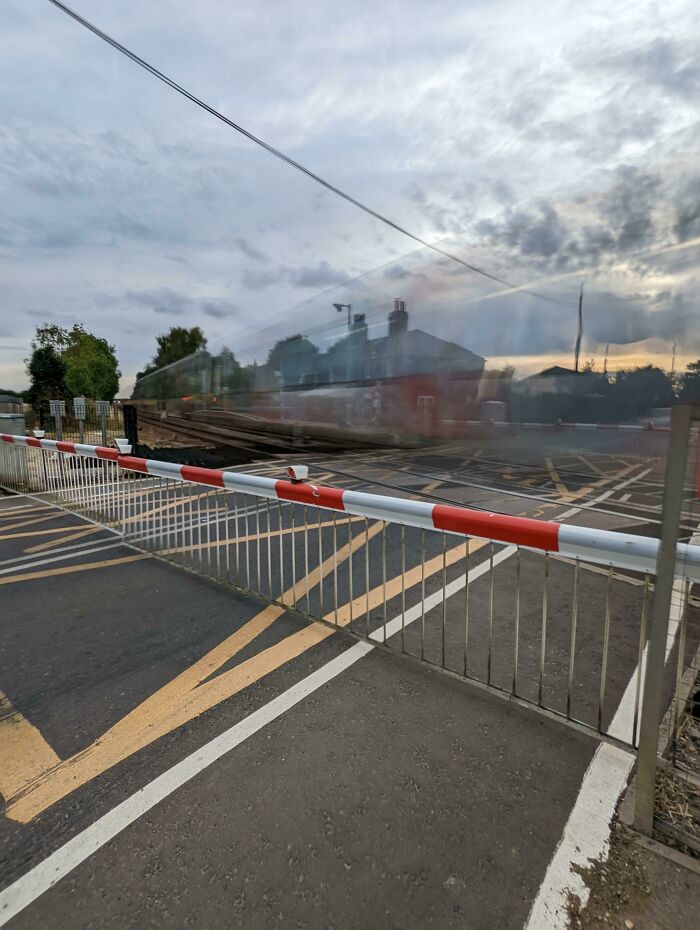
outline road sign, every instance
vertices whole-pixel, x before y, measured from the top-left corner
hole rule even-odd
[[[78,420],[86,420],[86,406],[85,397],[73,397],[73,406],[75,418]]]
[[[60,416],[59,417],[65,416],[66,412],[66,406],[64,400],[49,400],[50,413],[52,417]]]

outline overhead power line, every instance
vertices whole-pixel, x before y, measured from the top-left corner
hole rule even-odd
[[[470,263],[436,245],[429,242],[345,192],[229,118],[199,98],[66,5],[58,0],[48,0],[56,7],[162,82],[269,153],[302,173],[331,192],[389,227],[431,250],[477,274],[509,288],[517,287],[504,279]],[[576,304],[543,295],[534,291],[520,289],[520,293],[526,293],[541,300],[574,308]]]

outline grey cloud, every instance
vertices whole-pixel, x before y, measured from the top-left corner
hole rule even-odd
[[[206,315],[216,319],[235,318],[239,315],[239,310],[237,306],[230,302],[222,300],[223,301],[207,301],[201,304],[201,311]]]
[[[384,270],[383,277],[390,280],[402,280],[414,278],[426,278],[425,274],[421,272],[414,272],[397,263]]]
[[[235,238],[235,243],[241,252],[248,257],[255,261],[262,262],[267,261],[266,256],[259,250],[250,244],[247,240],[240,236]]]
[[[262,289],[285,281],[285,269],[280,269],[276,271],[269,271],[244,269],[241,277],[241,281],[244,287],[254,290]]]
[[[693,308],[679,295],[657,300],[652,308],[653,297],[649,294],[626,299],[607,291],[597,291],[591,288],[586,294],[584,305],[584,347],[603,346],[608,343],[623,346],[654,338],[670,343],[678,339],[688,351],[700,351],[700,337]],[[575,313],[563,308],[520,296],[516,313],[512,301],[488,301],[465,310],[470,332],[469,348],[486,355],[532,354],[573,351],[576,328]]]
[[[62,249],[75,248],[84,244],[86,237],[84,230],[76,226],[50,224],[42,230],[37,224],[36,231],[32,234],[29,244],[42,249]]]
[[[128,303],[149,309],[156,313],[173,317],[187,315],[196,316],[200,313],[215,319],[236,318],[239,313],[238,307],[232,302],[224,298],[207,298],[195,297],[167,288],[157,288],[155,289],[135,291],[131,290],[126,292],[125,298]],[[115,298],[107,295],[102,298],[103,303],[108,304],[114,302]]]
[[[31,309],[27,309],[23,312],[28,316],[37,319],[51,319],[57,316],[53,311],[47,309],[41,310]]]
[[[128,239],[141,240],[149,240],[159,238],[152,228],[132,217],[121,212],[117,212],[107,225],[111,232]]]
[[[547,258],[556,253],[560,248],[565,235],[564,227],[555,208],[546,201],[541,201],[534,212],[527,212],[523,210],[509,211],[504,221],[500,223],[484,220],[475,225],[478,232],[492,240],[499,240],[509,248],[517,251],[524,256],[539,256]]]
[[[327,260],[322,260],[316,266],[302,267],[291,272],[290,277],[291,283],[298,287],[316,288],[325,287],[343,283],[348,280],[350,276],[347,272],[331,267]]]
[[[245,269],[242,275],[242,282],[244,286],[253,289],[260,289],[274,285],[284,283],[301,288],[325,288],[346,282],[351,276],[348,272],[332,267],[325,259],[313,266],[302,266],[297,268],[281,267],[276,270],[255,270]]]
[[[680,94],[684,97],[689,93],[700,92],[700,57],[695,43],[684,43],[680,40],[667,37],[657,37],[645,45],[613,54],[600,60],[599,66],[627,76],[630,80],[648,85],[657,85],[668,91]]]
[[[572,270],[594,266],[644,251],[647,246],[665,241],[672,233],[679,242],[700,234],[700,176],[685,178],[682,182],[662,181],[660,175],[635,166],[619,165],[609,176],[609,184],[593,205],[594,220],[577,227],[571,218],[565,220],[555,206],[547,201],[540,201],[534,208],[506,211],[502,218],[480,220],[474,227],[476,232],[488,242],[518,256],[534,261],[538,268],[553,270]],[[643,253],[635,258],[639,272],[643,271]],[[669,208],[673,223],[670,229],[664,213]]]
[[[622,165],[617,169],[615,181],[611,189],[601,201],[600,210],[601,217],[606,221],[615,241],[617,248],[623,251],[644,244],[648,239],[653,229],[653,214],[658,198],[661,181],[659,177],[634,166]]]
[[[163,314],[182,315],[191,307],[192,303],[190,298],[169,288],[163,287],[155,289],[139,291],[129,290],[125,295],[128,302],[150,309],[157,313]]]
[[[680,190],[678,200],[676,204],[676,215],[673,229],[678,241],[682,242],[700,236],[700,177],[695,177],[687,181]]]

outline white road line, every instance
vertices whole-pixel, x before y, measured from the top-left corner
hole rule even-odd
[[[99,849],[160,802],[248,738],[279,717],[375,648],[368,643],[357,643],[346,651],[192,754],[155,779],[76,836],[0,893],[0,927],[5,924]]]
[[[575,867],[588,867],[591,860],[599,859],[607,853],[610,833],[610,823],[620,796],[626,784],[635,761],[634,755],[610,744],[600,743],[583,778],[582,784],[559,843],[539,890],[526,925],[526,930],[565,930],[568,924],[567,899],[569,892],[578,896],[585,907],[590,891]],[[625,739],[630,739],[636,700],[637,680],[641,675],[640,693],[642,693],[647,654],[645,646],[641,661],[629,681],[610,726],[609,734]],[[667,661],[673,646],[681,617],[683,579],[674,583],[665,656]]]
[[[629,493],[625,493],[627,494],[622,495],[619,500],[621,502],[625,502],[629,500],[631,496],[631,494]]]

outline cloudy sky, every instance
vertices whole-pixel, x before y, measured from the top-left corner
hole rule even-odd
[[[700,355],[700,9],[696,2],[534,2],[530,0],[352,0],[269,0],[265,4],[170,0],[72,0],[76,10],[233,119],[398,223],[525,290],[502,287],[438,256],[334,197],[171,91],[43,0],[3,0],[0,39],[0,388],[26,387],[23,362],[36,324],[81,322],[117,347],[124,391],[153,352],[155,336],[173,325],[201,325],[213,346],[227,345],[243,359],[263,358],[274,339],[302,330],[323,344],[337,335],[340,322],[331,303],[350,301],[380,336],[393,296],[404,296],[414,324],[467,345],[496,364],[510,360],[521,374],[572,356],[578,287],[585,280],[585,357],[601,357],[609,342],[611,365],[651,360],[669,366],[674,341],[680,366]]]

